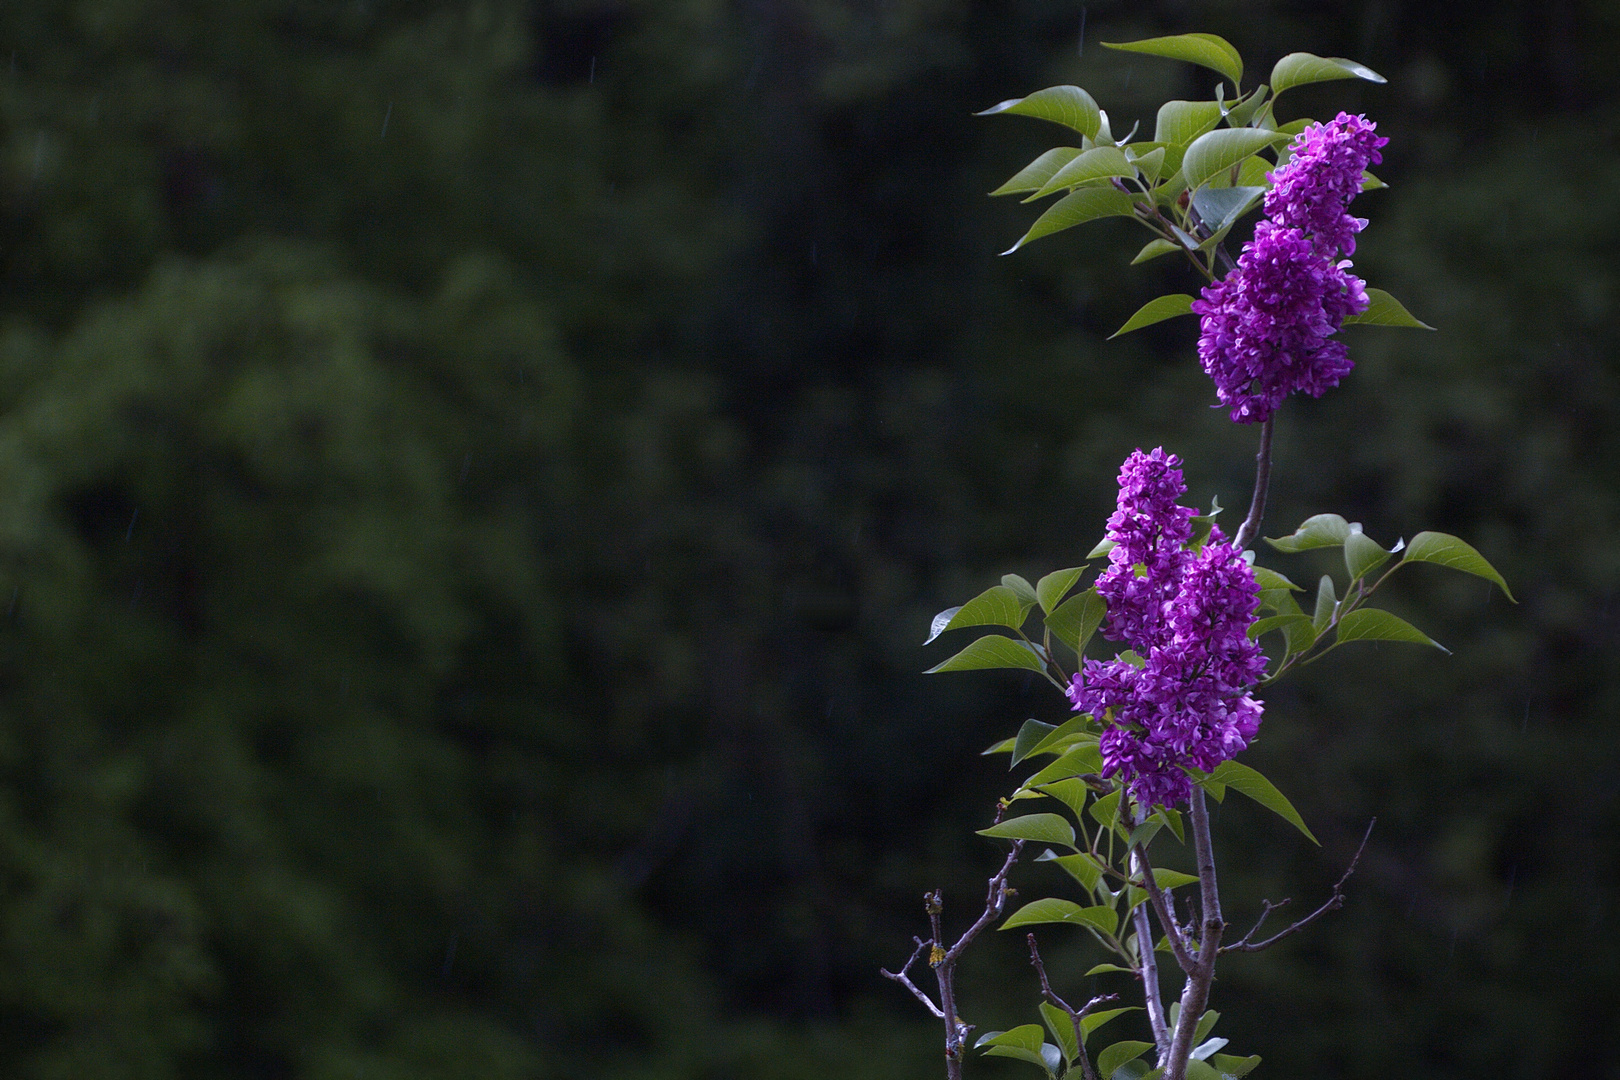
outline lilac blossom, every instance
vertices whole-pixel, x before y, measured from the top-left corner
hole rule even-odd
[[[1182,459],[1157,447],[1150,455],[1137,450],[1126,461],[1120,471],[1117,510],[1108,520],[1108,537],[1115,543],[1109,554],[1110,566],[1098,576],[1097,587],[1108,608],[1107,627],[1110,637],[1144,651],[1149,645],[1149,634],[1163,623],[1162,606],[1170,599],[1186,553],[1183,548],[1191,536],[1193,509],[1176,505],[1186,489],[1179,466]]]
[[[1104,661],[1086,660],[1068,692],[1076,710],[1092,713],[1105,725],[1100,744],[1105,776],[1119,775],[1139,803],[1173,805],[1187,801],[1192,789],[1186,766],[1208,771],[1245,749],[1258,730],[1262,706],[1245,692],[1264,675],[1265,657],[1247,635],[1258,599],[1258,584],[1242,555],[1215,526],[1201,548],[1190,551],[1192,509],[1175,504],[1185,490],[1178,458],[1157,449],[1149,455],[1137,449],[1121,468],[1118,510],[1109,520],[1110,564],[1096,585],[1108,608],[1108,635],[1131,646],[1134,656]]]
[[[1310,236],[1318,251],[1330,258],[1354,253],[1356,235],[1367,223],[1346,213],[1347,206],[1359,192],[1366,167],[1383,161],[1379,151],[1389,140],[1375,135],[1375,125],[1363,117],[1340,113],[1333,122],[1308,126],[1291,144],[1289,161],[1268,175],[1274,186],[1265,196],[1264,212],[1273,222],[1302,230]]]
[[[1344,343],[1332,339],[1346,317],[1367,310],[1365,282],[1349,272],[1349,261],[1335,262],[1318,252],[1301,230],[1261,220],[1232,273],[1206,287],[1191,309],[1202,317],[1198,350],[1202,366],[1215,382],[1219,402],[1229,407],[1233,422],[1252,423],[1267,420],[1288,394],[1299,391],[1318,397],[1338,382],[1353,366]]]
[[[1349,271],[1352,263],[1340,257],[1355,250],[1355,235],[1366,223],[1345,211],[1359,190],[1366,166],[1383,161],[1379,149],[1387,143],[1364,118],[1341,113],[1333,122],[1309,126],[1292,142],[1289,161],[1268,175],[1274,185],[1263,201],[1266,215],[1229,275],[1205,287],[1191,309],[1201,317],[1199,356],[1233,422],[1252,423],[1268,420],[1287,395],[1300,391],[1317,397],[1336,384],[1353,366],[1344,343],[1332,340],[1347,317],[1367,310],[1365,283]]]

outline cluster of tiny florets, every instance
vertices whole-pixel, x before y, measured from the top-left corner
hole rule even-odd
[[[1265,196],[1264,212],[1272,221],[1308,233],[1319,251],[1331,258],[1354,253],[1356,235],[1367,223],[1346,213],[1347,206],[1359,192],[1367,166],[1383,162],[1379,151],[1389,140],[1376,134],[1373,122],[1341,112],[1333,122],[1308,126],[1291,145],[1291,155],[1286,163],[1268,175],[1274,186]]]
[[[1350,272],[1355,233],[1366,224],[1345,211],[1359,189],[1366,166],[1382,160],[1378,149],[1387,142],[1366,119],[1341,113],[1333,122],[1309,126],[1292,142],[1290,160],[1269,175],[1275,185],[1264,201],[1266,215],[1229,275],[1205,288],[1191,309],[1201,317],[1199,355],[1233,421],[1249,423],[1267,420],[1288,394],[1300,391],[1316,397],[1337,384],[1353,365],[1343,344],[1332,339],[1348,316],[1367,310],[1366,284]]]
[[[1105,725],[1100,744],[1105,776],[1119,775],[1140,805],[1185,803],[1192,789],[1186,766],[1208,771],[1245,749],[1258,730],[1262,706],[1246,693],[1264,673],[1264,653],[1246,636],[1258,601],[1258,585],[1243,555],[1214,527],[1201,549],[1188,549],[1193,511],[1176,503],[1185,490],[1178,458],[1157,449],[1150,454],[1136,450],[1121,469],[1118,510],[1109,520],[1110,567],[1100,575],[1096,586],[1107,607],[1107,635],[1129,645],[1135,657],[1085,661],[1068,692],[1076,709],[1096,716]]]
[[[1365,311],[1368,303],[1364,282],[1349,272],[1349,261],[1336,262],[1320,254],[1302,231],[1262,220],[1244,249],[1234,271],[1207,287],[1191,309],[1202,317],[1198,351],[1202,366],[1215,383],[1219,401],[1229,408],[1232,421],[1252,424],[1269,418],[1288,394],[1300,391],[1316,397],[1335,385],[1353,366],[1344,343],[1333,339],[1347,316]]]

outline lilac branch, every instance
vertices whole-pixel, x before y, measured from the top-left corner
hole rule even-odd
[[[1225,925],[1221,911],[1208,812],[1202,787],[1193,786],[1189,802],[1189,808],[1199,882],[1200,910],[1200,932],[1195,954],[1194,970],[1190,972],[1181,997],[1178,1020],[1168,1056],[1161,1058],[1164,1080],[1185,1080],[1186,1069],[1199,1019],[1206,1008]]]
[[[1260,951],[1305,928],[1330,911],[1342,908],[1345,899],[1343,888],[1354,872],[1369,839],[1376,817],[1370,823],[1353,857],[1342,876],[1334,885],[1330,897],[1314,911],[1273,936],[1259,942],[1251,942],[1270,913],[1289,903],[1287,899],[1280,902],[1263,901],[1263,911],[1250,931],[1241,939],[1222,948],[1220,952],[1253,952]]]
[[[964,949],[992,922],[1001,915],[1012,891],[1007,882],[1010,871],[1022,851],[1024,840],[1015,840],[999,872],[989,879],[985,908],[976,920],[948,950],[943,944],[942,921],[943,899],[941,890],[934,890],[924,895],[925,909],[929,917],[932,936],[929,940],[916,939],[917,949],[897,973],[882,969],[883,975],[907,987],[944,1024],[946,1072],[948,1080],[961,1080],[967,1037],[974,1027],[963,1022],[956,1009],[954,976],[957,963]],[[939,989],[938,1005],[910,981],[909,970],[925,951],[928,955],[929,964],[935,971]]]
[[[1256,457],[1256,478],[1250,508],[1234,542],[1235,547],[1240,550],[1246,549],[1258,536],[1266,505],[1271,467],[1273,423],[1273,417],[1269,416],[1262,422],[1259,446]]]
[[[1063,1011],[1070,1019],[1076,1043],[1076,1057],[1080,1065],[1084,1080],[1098,1080],[1093,1066],[1085,1049],[1085,1034],[1081,1020],[1100,1004],[1118,1000],[1119,994],[1101,995],[1094,997],[1078,1010],[1073,1008],[1053,991],[1037,948],[1035,935],[1031,932],[1027,937],[1032,964],[1037,972],[1045,1000]]]
[[[909,978],[909,970],[922,955],[934,943],[913,937],[918,947],[898,972],[891,972],[886,969],[879,969],[884,976],[903,985],[937,1018],[943,1020],[946,1014]]]
[[[1143,886],[1147,892],[1155,913],[1164,929],[1172,954],[1184,972],[1190,974],[1195,966],[1183,928],[1176,921],[1173,910],[1165,893],[1155,880],[1151,866],[1148,861],[1145,847],[1139,845],[1133,851],[1135,870],[1143,878]]]
[[[1139,905],[1131,912],[1136,930],[1137,949],[1140,959],[1140,975],[1143,985],[1144,1000],[1157,1052],[1161,1059],[1168,1053],[1171,1043],[1170,1034],[1164,1011],[1151,926],[1146,908]]]

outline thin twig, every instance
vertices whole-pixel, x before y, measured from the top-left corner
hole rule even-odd
[[[907,987],[945,1026],[945,1052],[947,1080],[961,1080],[967,1037],[974,1027],[963,1022],[956,1009],[954,978],[956,965],[964,949],[993,921],[1002,913],[1013,890],[1007,885],[1007,878],[1023,847],[1024,841],[1015,840],[1001,868],[989,881],[984,911],[949,949],[943,946],[942,921],[943,899],[941,890],[934,890],[924,895],[925,909],[929,917],[932,936],[929,940],[915,939],[918,947],[899,972],[881,971],[885,976]],[[939,1001],[937,1005],[910,980],[909,969],[926,952],[939,984]]]
[[[1164,929],[1173,955],[1184,972],[1190,974],[1194,964],[1183,930],[1174,918],[1174,913],[1163,890],[1158,886],[1147,858],[1146,848],[1139,845],[1133,851],[1137,871],[1143,877],[1143,886],[1147,892],[1151,903]]]
[[[945,954],[944,962],[954,962],[965,948],[988,924],[1000,915],[1011,892],[1007,885],[1007,877],[1020,855],[1024,844],[1024,840],[1015,840],[1001,869],[989,880],[985,909],[974,923]]]
[[[935,1017],[944,1020],[945,1013],[909,978],[909,970],[923,953],[931,946],[932,942],[913,937],[918,947],[899,972],[891,972],[886,969],[879,969],[882,975],[905,986],[910,992],[922,1002]]]
[[[1271,937],[1259,942],[1251,941],[1269,914],[1287,904],[1287,899],[1277,903],[1263,901],[1263,911],[1251,930],[1241,940],[1222,947],[1221,952],[1253,952],[1260,951],[1305,928],[1328,912],[1342,907],[1345,899],[1343,888],[1354,872],[1367,843],[1376,819],[1372,818],[1354,855],[1340,879],[1334,885],[1330,897],[1313,912]]]
[[[1183,990],[1176,1028],[1168,1056],[1160,1059],[1164,1080],[1185,1080],[1186,1068],[1197,1026],[1207,1004],[1225,926],[1221,911],[1208,812],[1202,787],[1193,786],[1189,802],[1189,807],[1199,885],[1201,924],[1194,969],[1189,975]]]
[[[1135,925],[1144,1000],[1156,1049],[1161,1059],[1169,1050],[1171,1043],[1170,1033],[1164,1010],[1152,932],[1147,909],[1139,905],[1132,911],[1132,919]]]
[[[1272,440],[1274,417],[1268,417],[1262,424],[1258,451],[1256,457],[1256,477],[1250,508],[1234,542],[1235,547],[1240,550],[1246,549],[1258,536],[1265,509],[1271,468]]]
[[[1100,1004],[1118,1000],[1118,993],[1095,996],[1077,1011],[1053,991],[1037,948],[1035,936],[1032,932],[1027,937],[1032,964],[1037,971],[1045,1000],[1061,1010],[1069,1017],[1075,1037],[1077,1058],[1080,1064],[1084,1080],[1098,1080],[1085,1049],[1085,1035],[1081,1020]]]

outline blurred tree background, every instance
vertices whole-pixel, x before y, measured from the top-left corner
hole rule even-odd
[[[1141,239],[1121,223],[1092,225],[998,260],[1033,215],[983,195],[1057,138],[1055,127],[970,113],[1057,82],[1086,85],[1125,131],[1165,97],[1212,93],[1208,72],[1102,50],[1096,42],[1202,29],[1233,40],[1257,74],[1291,49],[1357,58],[1392,81],[1295,90],[1288,116],[1367,110],[1391,139],[1357,265],[1441,333],[1352,330],[1357,369],[1340,392],[1285,409],[1270,535],[1319,510],[1340,510],[1385,543],[1430,527],[1466,536],[1505,572],[1522,603],[1512,608],[1474,579],[1410,572],[1399,607],[1456,652],[1347,650],[1273,693],[1254,761],[1292,795],[1325,844],[1316,850],[1254,806],[1227,804],[1217,828],[1235,920],[1269,897],[1323,895],[1373,814],[1380,819],[1346,911],[1270,954],[1234,960],[1216,991],[1224,1032],[1272,1078],[1618,1076],[1620,777],[1616,664],[1620,170],[1615,144],[1620,8],[1610,0],[1517,3],[964,0],[37,0],[0,9],[0,1074],[22,1078],[765,1078],[938,1076],[938,1034],[917,1005],[876,972],[906,956],[925,889],[942,885],[957,919],[975,911],[997,851],[974,835],[1010,781],[979,749],[1065,704],[1027,679],[917,674],[946,654],[919,648],[930,616],[1008,572],[1075,564],[1099,537],[1125,453],[1161,444],[1188,457],[1192,498],[1246,504],[1254,436],[1217,413],[1183,322],[1102,344],[1144,298],[1190,285],[1172,266],[1122,267]],[[1015,942],[991,940],[965,970],[965,1014],[986,1029],[1027,1021],[1037,996]],[[1052,965],[1072,980],[1096,958],[1051,934]],[[1261,554],[1301,581],[1318,570]]]

